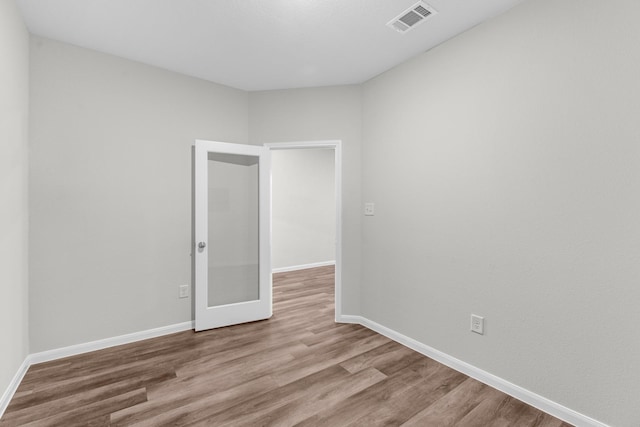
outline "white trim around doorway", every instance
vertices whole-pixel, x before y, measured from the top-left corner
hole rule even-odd
[[[340,140],[324,140],[320,141],[307,141],[287,142],[265,143],[263,145],[271,150],[304,149],[334,149],[334,154],[335,167],[336,231],[335,264],[335,318],[336,322],[341,322],[342,317],[342,146]]]

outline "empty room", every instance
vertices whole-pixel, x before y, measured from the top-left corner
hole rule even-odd
[[[640,3],[636,0],[273,0],[0,0],[0,426],[196,426],[603,426],[640,427],[640,153]]]

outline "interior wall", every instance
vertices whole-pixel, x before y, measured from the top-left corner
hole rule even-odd
[[[611,425],[632,426],[640,421],[640,336],[636,330],[640,320],[640,220],[640,50],[639,1],[617,0],[606,4],[593,0],[531,0],[366,83],[363,94],[363,200],[376,203],[376,216],[364,218],[363,233],[362,315],[570,408]],[[469,332],[471,312],[485,317],[485,336]]]
[[[343,211],[342,215],[343,233],[343,252],[342,301],[344,314],[359,314],[360,307],[361,229],[361,134],[362,130],[361,115],[361,85],[253,92],[249,93],[249,140],[254,144],[273,142],[308,141],[313,140],[342,140]]]
[[[290,150],[273,150],[271,156],[272,178],[272,266],[276,269],[335,261],[335,150],[325,149],[292,149]]]
[[[0,391],[0,397],[7,388],[28,353],[28,175],[29,36],[14,0],[1,0],[0,5],[0,208]]]
[[[31,78],[30,249],[30,329],[31,351],[36,352],[192,320],[191,299],[178,299],[178,285],[191,284],[191,143],[197,139],[247,143],[248,96],[246,92],[170,72],[127,60],[38,37],[31,37]]]

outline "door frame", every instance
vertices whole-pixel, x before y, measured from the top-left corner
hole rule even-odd
[[[306,141],[266,143],[262,144],[270,150],[315,149],[334,149],[335,199],[335,213],[336,227],[335,250],[335,290],[334,294],[335,310],[334,316],[336,322],[341,322],[342,314],[342,144],[340,140],[322,140],[318,141]],[[272,221],[273,216],[270,212],[270,221]]]

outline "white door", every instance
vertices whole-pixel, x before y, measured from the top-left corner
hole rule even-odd
[[[269,151],[266,147],[198,140],[195,143],[195,247],[193,252],[195,257],[195,327],[197,331],[264,319],[272,316],[270,242],[270,172]]]

